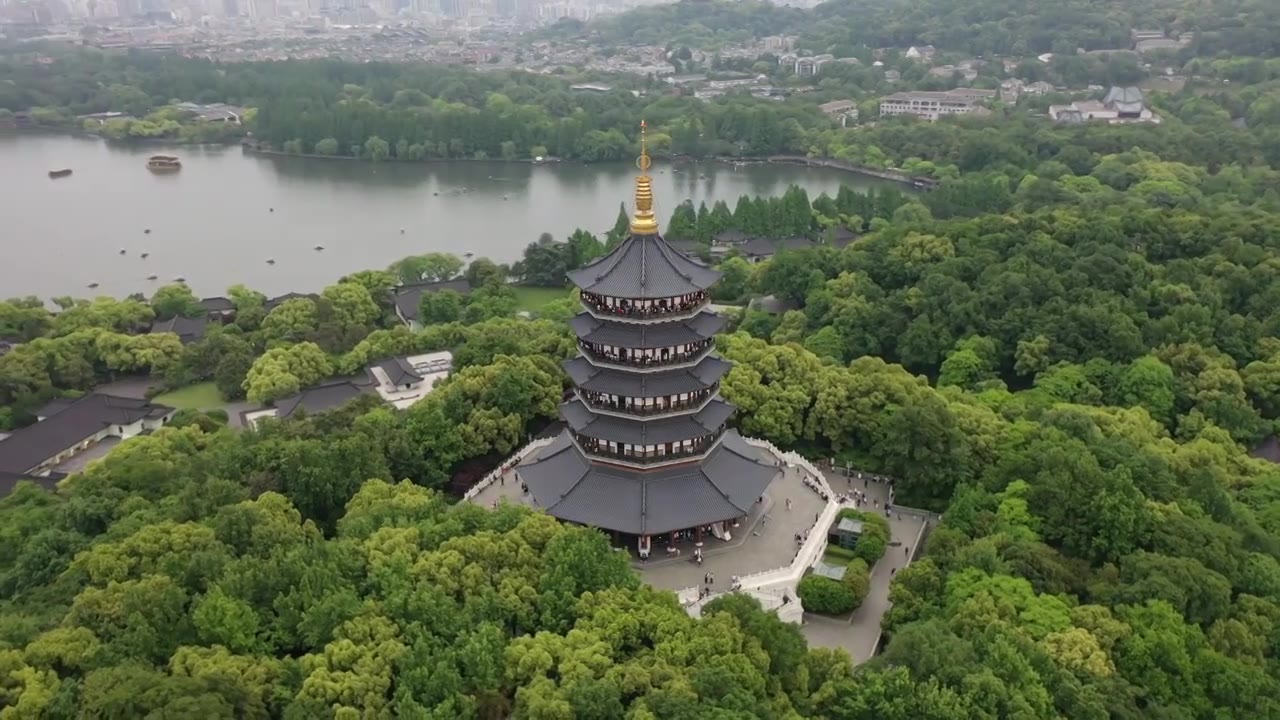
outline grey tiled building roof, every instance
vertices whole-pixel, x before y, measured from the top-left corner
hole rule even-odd
[[[570,326],[579,339],[589,342],[620,347],[639,348],[656,348],[695,343],[711,338],[725,326],[726,320],[715,313],[703,312],[687,320],[646,324],[640,324],[598,319],[585,311],[571,319]]]
[[[144,399],[122,397],[93,392],[71,402],[55,406],[51,403],[42,410],[50,413],[41,421],[18,430],[0,443],[0,473],[25,474],[51,458],[104,430],[114,426],[130,425],[140,420],[161,418],[172,412],[173,408],[154,404]]]
[[[779,471],[775,461],[771,462],[731,430],[702,462],[671,466],[645,472],[590,461],[578,451],[567,433],[559,437],[533,460],[516,468],[537,504],[563,520],[638,535],[657,534],[745,516]]]
[[[310,415],[339,407],[359,396],[377,391],[374,382],[367,374],[362,375],[334,378],[312,387],[306,388],[291,396],[275,401],[274,405],[277,410],[276,418],[289,418],[300,409]]]
[[[707,289],[718,281],[720,274],[670,247],[659,235],[631,236],[609,253],[583,268],[568,273],[569,279],[582,290],[606,296],[634,299],[652,299],[681,296]]]
[[[724,376],[731,368],[731,364],[715,356],[709,356],[693,367],[661,372],[635,373],[612,369],[597,368],[584,358],[579,356],[564,363],[564,367],[574,384],[583,390],[643,398],[696,392],[710,387]]]
[[[728,420],[733,411],[733,406],[718,399],[712,401],[698,413],[648,421],[594,413],[578,399],[561,405],[561,415],[572,429],[579,434],[602,440],[640,445],[655,445],[680,441],[704,436],[715,431]]]

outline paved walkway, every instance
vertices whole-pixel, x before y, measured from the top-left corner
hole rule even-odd
[[[692,561],[690,552],[686,547],[680,558],[671,560],[657,555],[665,550],[655,542],[654,554],[648,562],[634,564],[646,582],[655,587],[676,590],[702,585],[704,573],[714,573],[713,591],[724,592],[729,589],[731,578],[786,566],[792,562],[799,548],[794,536],[807,532],[826,504],[813,490],[803,485],[800,470],[786,467],[781,477],[773,482],[766,492],[766,500],[763,514],[754,513],[728,544],[714,539],[704,545],[704,561],[701,566]],[[786,499],[792,500],[791,510],[786,509]]]
[[[915,544],[922,528],[923,516],[895,511],[889,518],[891,537],[885,554],[872,569],[870,591],[863,604],[846,619],[806,614],[802,631],[812,646],[842,648],[849,652],[856,664],[864,662],[874,656],[881,632],[881,622],[890,605],[889,592],[894,574],[910,561],[906,551],[916,552]],[[832,488],[838,493],[847,493],[852,489],[864,490],[870,504],[863,504],[862,510],[883,512],[885,501],[890,497],[890,486],[884,483],[845,477],[828,473],[826,477]]]
[[[724,592],[729,589],[731,578],[774,569],[791,564],[799,548],[794,537],[809,530],[826,504],[816,492],[803,484],[800,469],[785,467],[781,475],[766,490],[764,503],[756,505],[744,523],[732,531],[732,540],[727,542],[711,537],[706,539],[703,546],[704,562],[700,565],[693,561],[693,543],[682,543],[680,557],[667,557],[665,544],[654,540],[650,560],[642,561],[633,557],[633,565],[647,583],[655,587],[677,591],[703,585],[704,574],[714,574],[713,591]],[[491,484],[472,501],[488,508],[501,501],[530,505],[531,497],[522,492],[513,471],[508,471],[501,482]],[[633,540],[626,550],[634,555],[635,549]],[[787,499],[791,499],[791,510],[787,509]]]
[[[113,436],[105,438],[92,446],[57,465],[52,469],[56,472],[71,474],[81,472],[92,461],[104,457],[112,450],[122,442],[122,438]]]
[[[768,487],[763,505],[758,505],[728,543],[712,538],[703,543],[704,562],[700,565],[692,561],[692,545],[683,544],[680,558],[665,557],[665,545],[655,542],[650,561],[632,561],[646,582],[656,587],[678,591],[703,585],[704,574],[714,573],[713,592],[727,592],[731,578],[790,565],[798,551],[795,535],[809,530],[826,503],[801,481],[803,470],[787,466],[780,478]],[[848,617],[834,618],[805,614],[802,630],[811,646],[841,648],[849,652],[855,663],[862,663],[874,656],[881,633],[881,622],[890,605],[889,590],[895,573],[909,563],[908,547],[913,555],[926,517],[910,512],[893,511],[889,519],[891,538],[885,554],[871,570],[871,590],[861,606]],[[850,495],[854,489],[865,491],[863,510],[882,513],[891,491],[887,483],[828,473],[825,478],[836,493]],[[522,492],[513,471],[507,471],[503,482],[495,483],[480,493],[473,501],[486,507],[504,501],[530,505],[530,497]],[[786,499],[792,500],[791,510],[786,510]]]

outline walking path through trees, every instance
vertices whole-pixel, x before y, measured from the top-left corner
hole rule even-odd
[[[890,542],[884,555],[870,571],[870,591],[860,607],[846,619],[829,617],[806,613],[803,632],[811,646],[838,647],[848,651],[856,664],[865,662],[875,655],[881,634],[881,622],[890,605],[889,591],[895,573],[907,565],[915,554],[930,516],[919,511],[894,508],[889,518]],[[866,478],[858,479],[856,472],[850,477],[828,472],[826,477],[831,488],[838,493],[848,493],[855,489],[865,491],[868,503],[860,509],[883,512],[885,503],[890,498],[890,484]]]

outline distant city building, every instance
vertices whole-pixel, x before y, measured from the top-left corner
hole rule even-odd
[[[934,91],[916,91],[896,93],[881,99],[879,108],[881,117],[901,115],[911,115],[933,120],[945,115],[970,114],[986,111],[979,103],[992,99],[996,96],[996,91],[967,88],[959,88],[954,90],[940,92]]]
[[[931,61],[936,54],[936,48],[930,44],[923,46],[913,46],[909,48],[905,54],[906,57],[914,60]]]
[[[859,116],[859,112],[856,101],[850,100],[838,100],[820,105],[819,109],[827,116],[840,121],[842,127],[847,125],[850,121],[856,122]]]
[[[1159,123],[1161,119],[1146,107],[1141,90],[1136,87],[1112,87],[1102,101],[1092,100],[1078,101],[1068,105],[1055,105],[1050,107],[1049,114],[1052,119],[1060,123],[1075,124],[1090,122],[1127,123],[1143,122],[1148,123]]]
[[[188,102],[183,102],[174,106],[180,109],[192,113],[200,120],[208,122],[219,122],[238,125],[242,124],[242,118],[245,111],[243,108],[219,103],[204,105]]]
[[[965,68],[949,64],[932,68],[928,72],[930,76],[945,78],[951,78],[958,73],[966,82],[970,82],[977,78],[978,73],[977,70],[970,68]]]
[[[1003,102],[1015,103],[1021,95],[1033,95],[1040,96],[1056,91],[1055,87],[1050,83],[1042,81],[1027,83],[1019,79],[1010,79],[1001,83],[1000,90],[1000,97]]]
[[[830,54],[824,54],[816,56],[797,58],[794,64],[794,74],[800,77],[804,77],[816,75],[824,65],[835,60],[834,56]]]
[[[794,36],[769,36],[762,39],[763,46],[767,51],[776,52],[789,52],[795,49],[797,38]]]

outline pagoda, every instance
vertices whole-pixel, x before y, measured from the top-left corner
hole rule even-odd
[[[658,233],[643,125],[630,236],[609,253],[568,276],[581,291],[583,311],[569,321],[581,353],[564,365],[575,387],[572,397],[559,408],[567,429],[515,469],[534,504],[562,520],[611,531],[617,539],[635,536],[640,556],[648,556],[652,537],[688,531],[700,541],[706,531],[727,540],[733,523],[747,516],[779,471],[775,458],[749,444],[726,424],[735,408],[719,398],[719,383],[732,366],[714,353],[714,337],[726,321],[709,309],[711,289],[721,274],[671,247]]]

